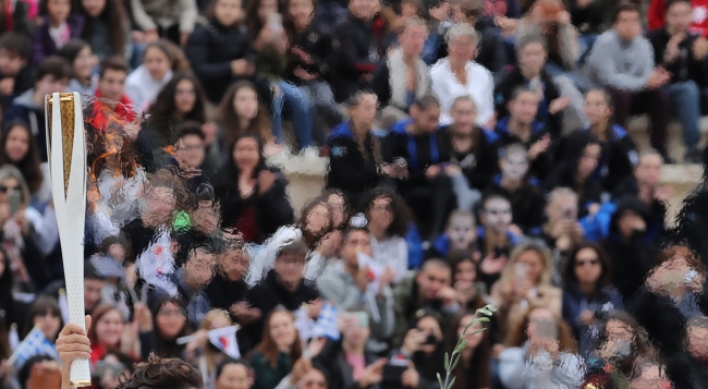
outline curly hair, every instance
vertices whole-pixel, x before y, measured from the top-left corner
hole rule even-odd
[[[412,213],[410,209],[406,204],[404,199],[391,188],[387,186],[379,186],[369,191],[365,194],[363,202],[365,215],[370,221],[370,213],[373,208],[374,204],[377,199],[386,199],[390,200],[391,211],[393,215],[393,219],[386,233],[394,236],[405,237],[409,228],[410,221],[412,220]]]
[[[109,41],[113,55],[123,56],[125,54],[126,42],[126,37],[128,21],[127,11],[124,6],[122,1],[118,0],[107,0],[104,9],[97,18],[108,25]],[[94,19],[89,16],[82,4],[80,7],[82,12],[85,16],[86,22],[82,35],[85,40],[90,41],[96,31],[94,23]]]
[[[135,371],[130,378],[122,378],[116,389],[168,388],[173,389],[182,389],[203,388],[204,384],[203,379],[199,371],[186,362],[180,359],[161,359],[153,354],[151,354],[147,362],[136,365]]]

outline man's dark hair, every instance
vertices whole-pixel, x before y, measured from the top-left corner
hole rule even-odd
[[[35,81],[40,81],[46,76],[50,75],[58,79],[69,79],[72,75],[72,67],[66,59],[56,56],[50,56],[38,65],[36,74]]]
[[[306,257],[309,249],[306,243],[303,240],[299,239],[298,240],[294,240],[280,246],[276,254],[276,258],[286,255],[295,255],[299,256]]]
[[[426,111],[431,108],[434,107],[440,108],[440,103],[437,97],[430,95],[427,95],[415,100],[413,104],[421,110]]]
[[[28,37],[23,34],[16,32],[10,32],[3,34],[0,38],[0,50],[5,50],[12,53],[16,54],[23,59],[28,59],[30,55],[31,45],[31,41]]]
[[[615,23],[619,20],[619,16],[623,13],[627,12],[628,13],[635,13],[640,14],[640,10],[638,6],[636,4],[628,2],[624,2],[617,5],[614,16],[613,21],[613,23]]]
[[[201,124],[195,121],[185,121],[187,122],[180,123],[177,128],[177,135],[174,143],[176,143],[180,140],[186,137],[191,135],[199,137],[203,141],[205,140],[205,136],[201,128]]]
[[[119,56],[112,56],[103,60],[101,64],[100,69],[99,75],[101,79],[105,74],[106,70],[122,71],[127,75],[129,71],[128,65],[125,59]]]
[[[445,269],[452,271],[452,268],[450,264],[446,261],[442,259],[438,258],[430,258],[428,259],[427,259],[421,264],[420,271],[424,271],[428,268],[431,267],[435,267]]]
[[[144,389],[148,388],[155,389],[200,389],[204,388],[204,383],[200,372],[185,361],[176,358],[160,359],[152,353],[147,362],[141,363],[137,365],[134,373],[128,378],[122,377],[116,389]]]

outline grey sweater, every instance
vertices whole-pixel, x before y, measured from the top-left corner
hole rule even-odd
[[[611,29],[600,35],[588,57],[586,70],[589,78],[592,82],[600,86],[635,92],[640,91],[646,88],[646,79],[655,68],[652,44],[643,36],[639,36],[630,41],[624,41]]]

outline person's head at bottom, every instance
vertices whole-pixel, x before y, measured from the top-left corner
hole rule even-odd
[[[116,389],[139,389],[148,387],[154,389],[204,389],[204,383],[200,372],[187,363],[179,359],[161,359],[152,354],[148,361],[136,365],[134,373],[129,377],[122,379]],[[88,359],[91,353],[90,342],[85,331],[80,326],[69,323],[61,331],[56,343],[56,349],[59,354],[62,366],[62,389],[67,389],[71,387],[69,373],[72,362],[78,359]],[[86,316],[86,329],[90,328],[91,318]]]

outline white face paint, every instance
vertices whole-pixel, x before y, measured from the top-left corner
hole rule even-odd
[[[512,213],[510,204],[508,201],[501,199],[492,199],[487,201],[484,210],[485,212],[486,226],[499,233],[507,230],[512,221]]]
[[[451,245],[455,249],[466,249],[476,240],[476,232],[473,219],[465,216],[456,216],[451,219],[445,231],[450,240]]]
[[[503,158],[501,166],[502,173],[505,178],[513,180],[517,180],[523,178],[526,174],[528,170],[528,161],[525,153],[517,152],[510,153]]]

